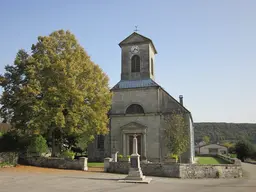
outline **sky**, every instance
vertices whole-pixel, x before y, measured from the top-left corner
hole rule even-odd
[[[16,53],[20,49],[30,50],[32,44],[36,44],[38,36],[45,36],[56,30],[62,29],[71,31],[90,56],[93,61],[98,64],[109,77],[111,88],[120,80],[121,70],[121,50],[118,45],[121,41],[134,32],[135,26],[138,25],[139,33],[151,39],[158,52],[155,59],[155,80],[178,101],[179,95],[184,95],[184,105],[192,114],[194,122],[223,122],[246,123],[256,123],[256,4],[255,0],[145,0],[128,1],[124,0],[25,0],[0,0],[0,73],[4,74],[6,64],[13,64]]]

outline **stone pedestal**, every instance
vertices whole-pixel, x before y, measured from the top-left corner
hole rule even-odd
[[[80,165],[81,163],[81,169],[85,171],[88,171],[88,165],[87,167],[88,158],[84,157],[80,157],[79,160]]]
[[[118,151],[112,154],[112,160],[113,162],[117,162],[117,157]]]
[[[153,179],[151,178],[147,178],[143,175],[140,164],[140,156],[137,151],[137,140],[136,135],[134,135],[133,144],[133,154],[131,155],[130,162],[129,172],[127,177],[123,180],[119,180],[119,182],[134,183],[151,183],[149,182]]]

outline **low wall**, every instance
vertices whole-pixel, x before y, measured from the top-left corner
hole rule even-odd
[[[0,152],[0,163],[6,163],[16,166],[18,161],[18,154],[14,152]]]
[[[141,163],[141,168],[144,175],[149,176],[169,177],[176,178],[190,179],[199,178],[237,178],[242,177],[242,169],[241,164],[233,164],[213,165],[209,165],[187,164],[164,163],[163,163]],[[115,173],[128,174],[130,164],[127,162],[113,162],[111,158],[106,158],[104,162],[104,168],[105,172]]]
[[[28,157],[24,158],[20,158],[19,160],[19,163],[25,165],[29,165],[41,167],[53,168],[64,169],[81,170],[85,171],[88,170],[87,163],[87,158],[85,157],[81,157],[78,159],[73,159],[75,160],[69,159],[59,158],[41,157]]]
[[[156,176],[165,177],[179,177],[179,165],[177,164],[173,164],[155,163],[141,163],[141,168],[144,175]],[[130,165],[130,164],[131,163],[123,161],[125,162],[109,162],[109,167],[106,169],[105,170],[106,172],[115,173],[128,174]]]
[[[241,165],[230,164],[214,165],[207,165],[187,164],[182,164],[184,165],[180,165],[180,178],[194,179],[197,178],[238,178],[242,177],[242,169]]]
[[[236,158],[232,158],[225,155],[218,154],[217,157],[218,157],[224,160],[225,161],[230,162],[228,163],[234,164],[241,165],[241,161],[240,160]]]

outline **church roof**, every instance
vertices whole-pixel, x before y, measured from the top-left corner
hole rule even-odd
[[[119,46],[122,47],[124,45],[128,45],[138,43],[136,44],[141,43],[150,43],[152,46],[156,54],[157,54],[157,51],[151,39],[148,38],[138,33],[135,32],[133,33],[125,39],[119,43]]]
[[[156,82],[151,79],[146,79],[142,80],[122,80],[117,83],[112,89],[120,89],[131,88],[135,88],[152,87],[159,87],[159,86]]]

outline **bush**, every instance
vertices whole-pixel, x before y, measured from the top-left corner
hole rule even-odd
[[[66,150],[61,153],[61,157],[64,158],[70,159],[74,159],[75,155],[76,154],[72,151],[68,149],[69,150]]]
[[[41,155],[42,153],[46,153],[48,150],[47,142],[45,138],[43,136],[39,135],[39,136],[34,137],[31,142],[29,146],[28,147],[27,152],[30,153],[35,153]]]
[[[177,162],[178,159],[178,155],[174,154],[171,154],[170,157],[172,159],[176,159]]]
[[[120,154],[119,153],[118,158],[122,159],[120,158],[123,158],[123,156],[124,155]]]
[[[220,178],[222,175],[222,171],[219,169],[217,169],[216,176],[216,178]]]

